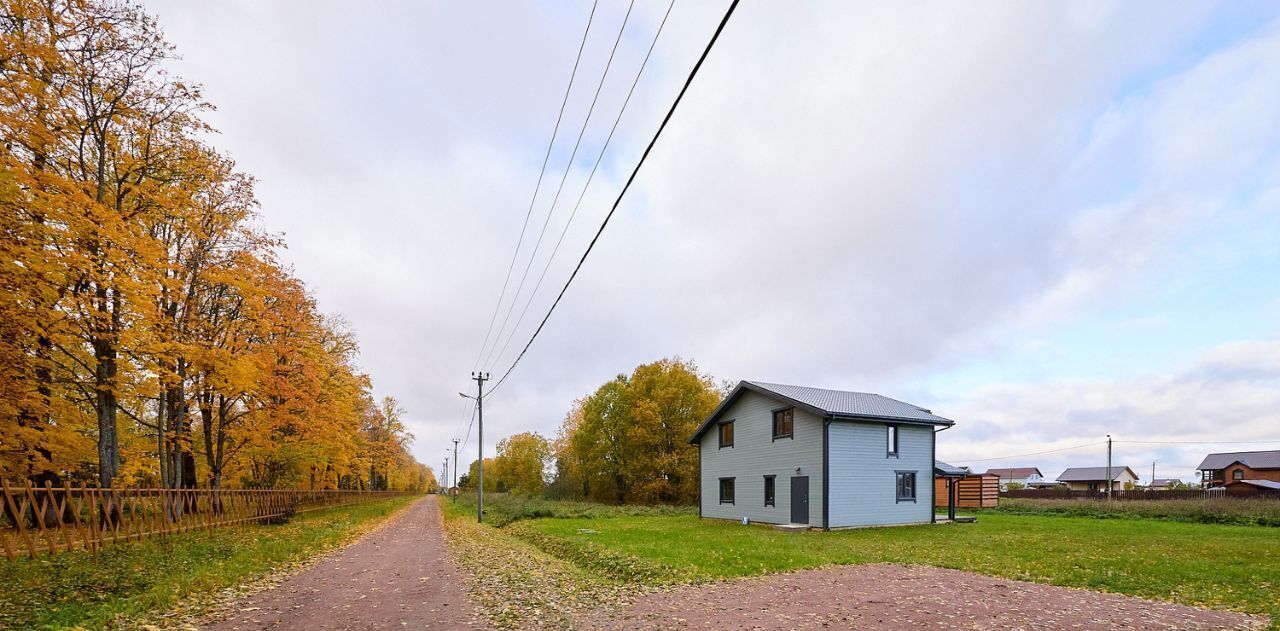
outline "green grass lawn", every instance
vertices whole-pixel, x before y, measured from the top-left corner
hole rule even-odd
[[[0,560],[0,628],[55,629],[74,627],[99,628],[157,610],[166,610],[190,595],[215,592],[330,548],[383,519],[416,498],[402,497],[353,506],[303,513],[284,525],[235,527],[170,536],[167,542],[156,539],[103,546],[96,559],[85,551],[11,561]]]
[[[500,527],[522,520],[546,518],[567,518],[590,519],[624,516],[655,516],[698,515],[697,506],[677,506],[609,505],[587,501],[553,500],[508,493],[486,492],[484,496],[485,514],[485,523]],[[446,501],[445,512],[449,515],[476,515],[477,499],[475,492],[468,492]]]
[[[975,524],[875,528],[827,532],[790,533],[688,516],[645,516],[598,519],[540,519],[520,523],[512,530],[550,552],[589,565],[602,554],[633,556],[643,565],[664,568],[667,580],[708,580],[765,574],[827,565],[881,562],[911,563],[973,571],[1002,577],[1120,593],[1187,604],[1269,614],[1275,626],[1280,618],[1280,533],[1274,528],[1183,523],[1146,519],[1106,519],[983,513]]]

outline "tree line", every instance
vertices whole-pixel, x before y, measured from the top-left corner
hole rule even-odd
[[[546,496],[561,499],[584,499],[615,504],[692,504],[698,499],[698,453],[687,441],[699,424],[709,416],[728,390],[700,372],[693,361],[665,359],[636,367],[630,375],[620,375],[597,388],[595,392],[573,403],[554,440],[529,431],[509,437],[498,443],[496,456],[485,459],[484,490]],[[480,463],[473,461],[468,472],[458,479],[461,489],[474,489]]]
[[[197,87],[167,72],[174,52],[155,20],[136,4],[106,0],[0,0],[0,417],[0,476],[40,483],[73,480],[122,485],[423,489],[434,485],[433,472],[410,457],[402,410],[394,399],[374,400],[370,379],[356,368],[357,338],[343,319],[322,314],[302,281],[277,259],[282,240],[259,229],[253,179],[207,141],[213,131],[201,118],[211,108]]]

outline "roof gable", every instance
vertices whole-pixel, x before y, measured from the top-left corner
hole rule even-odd
[[[807,410],[819,416],[830,416],[839,419],[863,419],[879,421],[951,426],[954,421],[933,414],[927,409],[876,394],[833,390],[744,380],[740,382],[701,425],[689,439],[690,443],[696,444],[706,430],[720,418],[721,414],[731,406],[748,390]]]

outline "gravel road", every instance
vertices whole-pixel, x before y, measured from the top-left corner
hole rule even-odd
[[[205,623],[204,628],[222,631],[272,629],[336,630],[340,629],[483,629],[482,618],[473,606],[446,552],[438,498],[430,495],[416,502],[386,525],[328,559],[285,580],[276,587],[244,598],[230,607],[231,617]]]
[[[682,587],[668,592],[644,595],[622,611],[599,611],[580,620],[579,627],[591,629],[884,629],[1034,629],[1038,630],[1097,629],[1265,629],[1265,617],[1202,609],[1112,594],[995,578],[957,570],[888,564],[834,567],[706,585]]]

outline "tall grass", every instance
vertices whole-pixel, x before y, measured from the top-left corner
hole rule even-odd
[[[484,497],[485,522],[496,527],[502,527],[517,521],[542,518],[590,519],[625,516],[658,516],[697,515],[697,507],[661,505],[653,506],[627,505],[616,506],[583,501],[551,500],[514,494],[485,492]],[[446,509],[453,514],[476,514],[477,499],[475,493],[463,493],[455,501],[443,500],[452,504]]]
[[[1246,499],[1224,498],[1135,501],[1107,501],[1103,499],[1002,499],[996,511],[1017,514],[1046,515],[1061,515],[1109,519],[1146,518],[1185,522],[1280,527],[1280,501],[1273,499]]]

